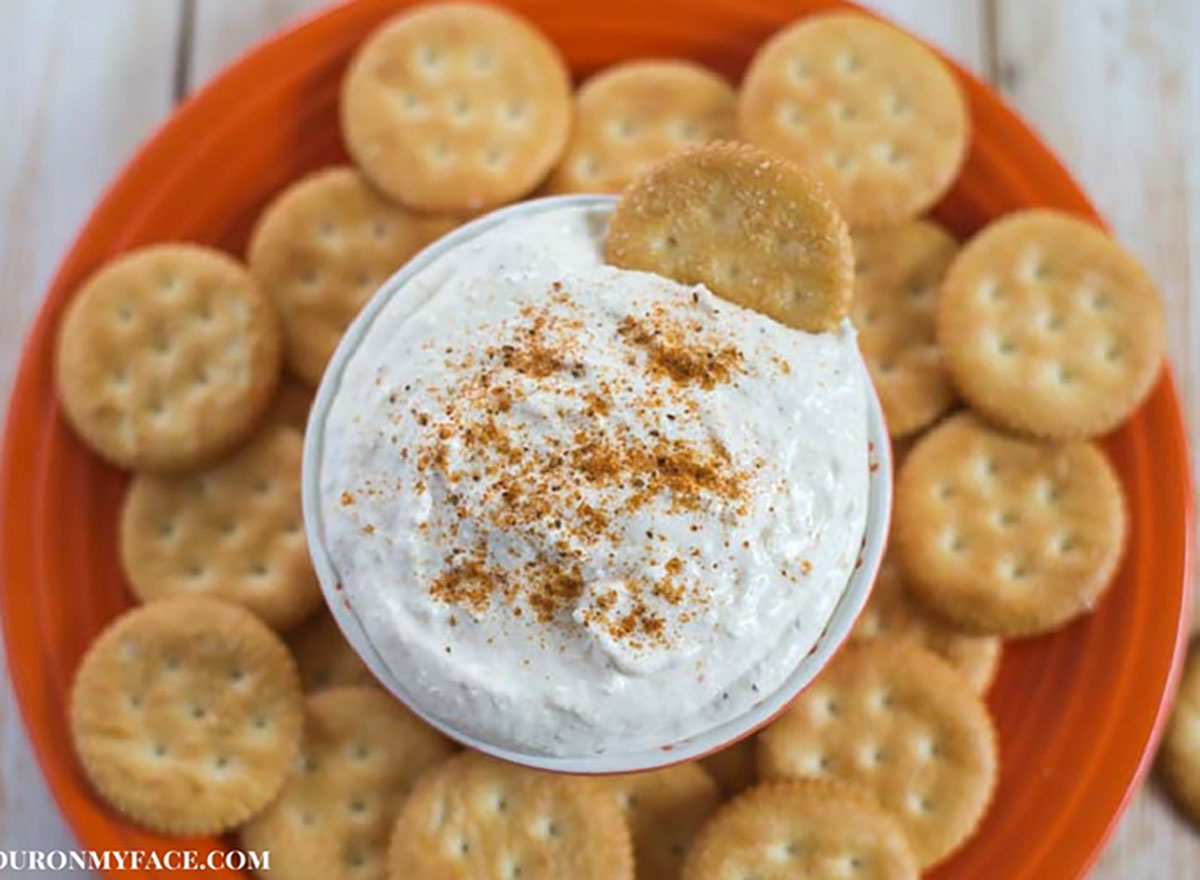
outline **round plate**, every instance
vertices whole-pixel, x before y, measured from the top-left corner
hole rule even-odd
[[[0,574],[10,671],[35,752],[62,811],[86,848],[159,851],[194,848],[202,852],[228,845],[219,839],[171,840],[141,830],[115,816],[91,795],[71,752],[64,710],[73,669],[91,638],[131,601],[120,576],[114,529],[125,477],[90,454],[71,434],[56,409],[51,363],[56,323],[66,300],[86,275],[115,254],[148,242],[179,239],[206,242],[241,255],[250,225],[269,196],[306,171],[344,159],[335,113],[340,76],[351,53],[373,26],[405,4],[391,0],[352,0],[260,46],[181,107],[133,159],[93,213],[56,275],[24,351],[11,403],[0,473]],[[1134,419],[1104,442],[1123,479],[1132,516],[1128,553],[1118,579],[1096,613],[1056,634],[1011,644],[989,699],[999,730],[1002,772],[994,803],[974,841],[932,877],[1066,878],[1080,876],[1094,860],[1126,801],[1146,770],[1178,674],[1188,617],[1187,577],[1192,530],[1191,487],[1183,420],[1169,371]],[[621,60],[650,56],[688,56],[736,80],[762,40],[797,15],[848,5],[834,0],[578,0],[513,0],[511,5],[535,20],[564,52],[576,77]],[[1003,212],[1037,205],[1052,206],[1096,218],[1093,208],[1068,174],[1030,130],[984,85],[959,69],[974,121],[974,137],[963,175],[934,215],[963,237]]]

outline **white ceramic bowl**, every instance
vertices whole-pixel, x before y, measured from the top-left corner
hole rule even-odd
[[[868,511],[861,558],[829,622],[813,648],[773,693],[766,694],[745,712],[697,734],[648,749],[577,756],[553,756],[520,752],[475,739],[425,711],[374,649],[355,611],[339,592],[338,577],[327,554],[323,537],[319,491],[324,423],[346,363],[386,303],[416,275],[442,255],[511,218],[568,206],[612,206],[617,199],[610,196],[556,196],[529,201],[495,211],[460,227],[420,252],[380,287],[344,335],[325,372],[309,418],[304,445],[302,490],[304,519],[309,548],[325,599],[340,629],[378,680],[423,719],[455,740],[493,756],[540,769],[572,773],[617,773],[651,769],[702,756],[728,746],[772,720],[812,681],[846,639],[870,593],[885,546],[890,519],[892,478],[889,442],[881,407],[861,361],[869,393],[868,426],[870,465]]]

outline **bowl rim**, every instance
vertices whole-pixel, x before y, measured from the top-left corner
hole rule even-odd
[[[696,759],[723,749],[748,736],[776,718],[807,688],[848,638],[871,592],[886,546],[891,514],[892,484],[891,449],[883,410],[860,352],[856,360],[867,390],[868,494],[865,529],[857,563],[818,640],[777,689],[741,713],[699,732],[659,746],[570,756],[525,752],[481,740],[424,709],[375,649],[353,605],[347,601],[325,545],[320,500],[320,465],[327,417],[349,361],[387,304],[426,268],[447,253],[514,218],[569,208],[613,208],[618,198],[611,195],[575,194],[539,197],[500,208],[463,224],[423,249],[379,286],[343,335],[326,368],[312,404],[304,436],[301,487],[304,528],[310,554],[327,607],[342,633],[376,679],[393,695],[427,723],[458,743],[503,760],[542,770],[578,774],[605,774],[644,771]]]

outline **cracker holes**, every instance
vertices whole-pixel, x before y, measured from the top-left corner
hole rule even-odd
[[[230,759],[226,756],[222,755],[217,755],[212,762],[212,768],[215,773],[219,775],[223,774],[228,770],[231,763]]]
[[[1009,560],[1001,563],[999,573],[1001,579],[1014,583],[1019,583],[1027,579],[1031,573],[1028,565],[1020,561]]]
[[[503,880],[519,880],[523,875],[523,868],[517,861],[510,856],[506,856],[500,866],[500,874]]]
[[[269,568],[264,562],[260,561],[251,565],[249,572],[252,577],[258,579],[265,578],[269,572]]]
[[[427,155],[430,161],[435,164],[444,164],[450,161],[451,156],[451,152],[447,143],[441,140],[432,142],[427,152]]]
[[[799,129],[807,126],[807,117],[796,105],[788,103],[782,104],[777,112],[777,119],[781,126],[788,129]]]
[[[357,817],[361,817],[365,816],[368,810],[366,802],[361,799],[357,798],[350,801],[347,806],[350,814]]]
[[[127,701],[128,707],[133,710],[140,710],[143,706],[143,697],[139,694],[132,694],[128,696]]]
[[[526,102],[518,100],[513,100],[506,104],[503,111],[503,119],[510,127],[519,128],[524,126],[530,113],[529,106]]]
[[[253,490],[256,495],[265,496],[271,492],[275,485],[274,481],[270,479],[258,479],[253,486]]]
[[[300,824],[306,827],[311,827],[315,825],[315,817],[312,813],[304,812],[299,814]]]
[[[618,119],[610,122],[607,127],[607,133],[610,140],[621,142],[628,142],[634,139],[638,131],[636,126],[630,121],[626,119]]]
[[[197,705],[192,705],[188,711],[188,715],[192,721],[203,721],[207,715],[207,711],[203,706]]]
[[[172,347],[170,339],[165,335],[157,338],[152,345],[153,351],[161,357],[166,357],[171,353]]]
[[[336,224],[328,218],[324,218],[318,222],[316,229],[317,237],[322,240],[328,242],[332,240],[336,234]]]
[[[168,754],[168,747],[163,742],[156,742],[151,744],[150,751],[152,756],[157,759],[164,759]]]
[[[127,370],[123,367],[118,367],[111,374],[110,382],[113,387],[122,390],[127,387],[129,378]]]
[[[539,839],[548,841],[557,837],[561,834],[561,830],[558,824],[551,818],[547,816],[538,816],[533,822],[531,826],[531,833]]]
[[[876,744],[870,744],[863,747],[860,753],[860,761],[865,768],[876,768],[882,765],[886,759],[886,753],[883,748]]]
[[[1075,535],[1070,532],[1061,532],[1053,537],[1050,542],[1050,549],[1053,554],[1060,556],[1068,555],[1078,548],[1078,541]]]
[[[894,118],[901,118],[908,115],[910,111],[908,103],[900,93],[896,92],[890,92],[883,97],[883,101],[884,111],[890,116]]]
[[[833,101],[829,106],[832,115],[838,122],[853,122],[858,116],[858,112],[856,108],[843,102]]]
[[[1111,304],[1109,299],[1104,293],[1097,291],[1093,291],[1088,298],[1088,305],[1091,310],[1096,313],[1102,313],[1108,310]]]
[[[185,570],[188,576],[196,580],[203,578],[206,573],[206,567],[200,563],[194,561],[186,565]]]
[[[1117,363],[1123,359],[1123,352],[1118,342],[1114,339],[1104,344],[1100,351],[1100,359],[1107,363],[1112,364]]]
[[[775,863],[785,863],[796,858],[800,850],[798,842],[794,841],[790,841],[785,843],[777,843],[771,846],[767,852],[768,858]]]
[[[700,139],[701,133],[699,128],[695,123],[690,120],[684,119],[679,119],[672,122],[668,127],[669,134],[675,141],[685,143],[693,143]]]
[[[1044,507],[1048,507],[1056,505],[1060,499],[1063,491],[1059,485],[1048,480],[1041,480],[1035,485],[1034,494],[1036,503]]]
[[[1019,347],[1011,337],[1004,336],[997,339],[995,343],[995,348],[998,353],[1005,357],[1010,357],[1018,353]]]
[[[312,287],[317,285],[320,278],[320,274],[316,268],[311,266],[305,266],[299,270],[299,278],[301,282],[307,286]]]
[[[229,538],[235,535],[239,530],[238,523],[232,519],[223,519],[218,526],[221,537]]]
[[[235,667],[229,671],[229,681],[235,686],[242,684],[246,679],[246,673],[241,667]]]
[[[803,774],[809,776],[820,776],[828,774],[831,768],[831,762],[829,756],[822,752],[814,752],[804,756],[801,760],[801,765]]]
[[[176,526],[174,522],[175,521],[167,520],[160,523],[159,530],[159,538],[163,540],[170,540],[176,533]]]
[[[508,156],[506,151],[499,147],[493,147],[486,149],[483,155],[483,162],[485,166],[493,170],[499,170],[508,166]]]
[[[946,531],[943,535],[941,541],[943,548],[949,555],[960,556],[966,552],[968,545],[962,535],[952,529]]]
[[[409,116],[415,116],[421,114],[424,109],[424,105],[419,96],[412,92],[405,91],[400,95],[400,101],[402,110]]]
[[[465,858],[469,855],[471,850],[469,841],[463,836],[449,837],[447,841],[449,852],[452,857]]]
[[[127,325],[133,321],[135,314],[135,310],[131,304],[127,303],[119,303],[116,307],[114,311],[115,318],[119,324]]]
[[[375,219],[369,223],[369,232],[375,239],[381,241],[385,240],[391,235],[392,227],[390,223],[382,219]]]
[[[486,48],[477,48],[472,51],[470,57],[470,70],[477,75],[483,75],[488,73],[493,69],[495,62],[494,54],[491,49]]]
[[[575,164],[576,173],[583,179],[593,179],[599,174],[600,168],[600,164],[596,158],[590,155],[586,155],[579,158]]]
[[[877,688],[869,693],[866,698],[866,703],[868,708],[876,712],[884,713],[889,712],[894,708],[895,702],[893,694],[885,688]]]
[[[1076,372],[1064,364],[1058,363],[1050,365],[1048,372],[1051,381],[1060,386],[1066,386],[1073,385],[1077,378]]]
[[[926,816],[931,815],[934,811],[934,803],[932,799],[926,795],[910,793],[906,800],[906,807],[909,813],[919,816]]]
[[[174,656],[168,656],[163,659],[163,670],[169,673],[177,673],[181,668],[181,664],[178,658]]]
[[[443,56],[441,50],[437,47],[429,45],[422,45],[417,48],[415,54],[415,62],[418,69],[428,76],[433,77],[440,74],[443,62]]]
[[[451,118],[456,122],[460,124],[464,124],[469,121],[472,115],[471,104],[468,98],[464,94],[459,94],[452,97],[449,102],[449,110]]]
[[[898,146],[894,143],[889,141],[885,141],[877,144],[874,149],[875,155],[881,163],[890,167],[898,167],[904,165],[904,157]]]
[[[839,171],[846,172],[850,172],[856,166],[851,156],[847,153],[839,151],[831,151],[826,154],[825,159],[826,164]]]
[[[804,59],[795,59],[787,66],[787,75],[792,82],[799,85],[803,85],[809,83],[812,77],[812,69],[810,64]]]
[[[366,761],[371,753],[370,747],[364,742],[356,742],[351,748],[351,757],[356,761]]]
[[[1061,330],[1064,325],[1065,321],[1063,314],[1055,311],[1045,311],[1038,314],[1037,325],[1043,332],[1053,334]]]
[[[1013,527],[1017,524],[1019,517],[1015,511],[1005,509],[1001,510],[993,511],[990,516],[990,521],[993,527],[998,530],[1004,531]]]
[[[503,813],[507,811],[508,807],[508,800],[506,794],[501,790],[498,789],[491,792],[488,799],[488,806],[493,813]]]
[[[1000,303],[1005,297],[1004,291],[996,278],[986,278],[979,283],[976,289],[976,297],[981,303],[990,304]]]
[[[637,801],[635,795],[628,791],[618,792],[617,800],[622,809],[626,811],[631,811],[635,808]]]
[[[933,761],[941,756],[941,750],[939,745],[931,736],[925,735],[913,737],[912,746],[913,755],[919,760],[924,761]]]
[[[862,72],[864,68],[862,60],[856,53],[848,51],[842,51],[834,58],[834,70],[840,74],[847,76],[852,76]]]
[[[352,868],[357,869],[364,867],[367,861],[365,856],[360,852],[356,850],[351,850],[346,853],[345,858],[347,865]]]

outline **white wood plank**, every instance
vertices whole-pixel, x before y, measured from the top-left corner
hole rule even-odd
[[[197,0],[193,29],[189,84],[193,89],[207,82],[211,77],[253,45],[282,27],[329,5],[328,0],[219,0]]]
[[[984,0],[879,0],[867,0],[864,4],[906,28],[945,52],[974,73],[984,76],[988,66],[987,12]]]
[[[0,30],[0,104],[5,113],[4,147],[0,155],[0,402],[6,402],[21,339],[56,263],[104,185],[172,104],[172,78],[179,21],[177,0],[106,0],[102,8],[65,0],[28,0],[4,3],[4,22]],[[0,849],[69,848],[76,845],[52,803],[30,751],[0,657]]]
[[[1001,87],[1062,156],[1111,223],[1117,236],[1143,260],[1163,288],[1169,318],[1170,350],[1187,407],[1192,438],[1200,424],[1200,308],[1193,299],[1200,294],[1200,184],[1196,179],[1196,145],[1200,130],[1200,60],[1194,50],[1200,42],[1197,5],[1189,0],[1069,0],[1036,4],[1021,0],[995,0],[994,67]],[[1172,810],[1155,784],[1138,794],[1093,875],[1093,880],[1196,877],[1200,863],[1200,838]]]

